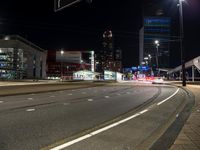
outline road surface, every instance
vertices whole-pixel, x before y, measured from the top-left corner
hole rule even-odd
[[[171,96],[177,89],[177,87],[170,86],[144,85],[137,85],[128,83],[111,86],[94,87],[72,90],[65,90],[53,92],[42,93],[21,95],[0,97],[0,150],[36,150],[46,148],[50,145],[56,145],[65,141],[69,141],[80,136],[84,135],[84,133],[90,132],[119,120],[124,117],[127,117],[131,113],[136,112],[141,109],[159,102]],[[143,127],[144,131],[149,130],[148,125]],[[140,124],[145,124],[145,122],[137,122]],[[135,141],[135,145],[141,144],[136,142]],[[71,149],[79,149],[75,148],[71,147]],[[176,94],[182,93],[180,92]]]

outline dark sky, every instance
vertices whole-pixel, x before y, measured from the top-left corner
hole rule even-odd
[[[146,8],[150,9],[151,7],[156,5],[156,8],[161,7],[164,11],[165,16],[172,17],[173,26],[172,35],[177,36],[178,32],[177,21],[178,13],[175,0],[145,0],[141,1],[129,0],[93,0],[93,3],[89,5],[83,2],[59,12],[55,13],[53,10],[54,0],[28,0],[24,1],[20,0],[17,1],[13,0],[2,0],[0,3],[0,34],[18,34],[28,39],[42,48],[49,50],[54,50],[62,48],[73,50],[89,49],[100,50],[102,37],[103,32],[108,29],[112,29],[115,40],[115,46],[121,48],[123,52],[123,62],[124,66],[132,66],[138,64],[138,51],[139,47],[138,38],[139,37],[138,33],[142,23],[143,12]],[[200,0],[188,0],[189,2],[184,5],[184,13],[185,47],[187,54],[187,59],[200,55],[200,36],[199,38],[200,30]],[[179,53],[174,50],[176,54],[172,56],[180,55]],[[176,62],[175,57],[172,62]]]

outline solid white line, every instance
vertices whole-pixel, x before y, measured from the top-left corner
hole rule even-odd
[[[140,112],[139,113],[139,114],[143,114],[149,110],[147,109],[144,110]]]
[[[71,145],[75,144],[76,143],[86,139],[92,136],[92,135],[87,134],[87,135],[81,137],[69,142],[54,148],[50,149],[51,150],[60,150],[70,146]]]
[[[149,111],[149,109],[147,109],[140,111],[140,112],[133,115],[129,117],[119,121],[107,126],[100,129],[92,132],[88,134],[73,140],[63,144],[54,148],[50,149],[51,150],[61,150],[74,144],[89,138],[100,133],[110,129],[121,124],[126,122]],[[178,93],[179,89],[176,92],[169,97],[164,100],[161,102],[156,105],[159,105],[161,104],[168,100],[172,97]],[[105,97],[107,97],[106,95]]]
[[[179,88],[175,91],[177,92],[175,92],[170,96],[164,100],[156,104],[158,105],[158,106],[167,101],[174,96],[179,92],[180,88]]]
[[[129,117],[117,122],[112,124],[100,129],[95,131],[83,136],[76,139],[63,144],[54,148],[50,149],[51,150],[60,150],[70,146],[74,144],[89,138],[92,136],[96,135],[107,130],[119,125],[128,121],[142,114],[141,112],[139,113],[137,113]],[[144,110],[146,111],[142,111],[143,113],[149,110]]]

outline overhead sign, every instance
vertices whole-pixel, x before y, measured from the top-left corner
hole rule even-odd
[[[65,8],[75,4],[83,0],[54,0],[54,11],[56,12],[61,10]]]

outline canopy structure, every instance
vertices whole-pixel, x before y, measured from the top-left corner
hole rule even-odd
[[[196,69],[200,74],[200,56],[197,57],[185,63],[185,68],[188,69],[192,68],[192,79],[194,82],[194,71],[195,67]],[[182,66],[181,65],[177,67],[173,69],[172,69],[167,72],[169,75],[177,72],[181,72],[182,70]]]

